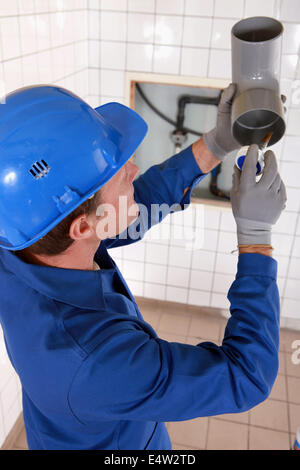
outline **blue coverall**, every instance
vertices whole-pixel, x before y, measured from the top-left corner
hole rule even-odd
[[[278,372],[279,324],[280,303],[276,280],[278,263],[270,257],[259,254],[241,254],[238,259],[237,274],[228,293],[231,314],[221,347],[209,341],[194,345],[171,342],[159,338],[151,326],[145,322],[131,293],[107,249],[134,242],[120,237],[101,242],[94,259],[102,269],[98,271],[74,270],[28,264],[11,252],[0,248],[0,318],[9,357],[21,381],[25,427],[29,449],[171,449],[171,444],[164,422],[185,420],[206,416],[246,411],[266,399],[270,392]],[[192,189],[205,175],[199,170],[190,146],[163,163],[150,168],[134,182],[136,201],[150,208],[150,203],[189,204]],[[141,225],[141,239],[148,226],[145,220]],[[184,189],[190,186],[187,194],[183,197]],[[158,213],[154,223],[161,221]]]

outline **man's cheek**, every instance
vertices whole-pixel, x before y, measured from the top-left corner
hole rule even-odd
[[[139,207],[135,200],[134,199],[130,207],[129,208],[129,216],[132,217],[137,217],[139,213]]]
[[[96,225],[96,231],[97,237],[101,240],[115,236],[117,229],[117,212],[115,206],[111,204],[105,203],[107,204],[101,204],[101,206],[98,206],[96,214],[99,219]]]
[[[139,217],[140,209],[140,208],[136,201],[135,201],[133,197],[130,206],[128,210],[128,225],[130,225]]]
[[[129,224],[133,219],[137,217],[138,209],[138,207],[136,203],[132,198],[133,197],[124,196],[120,196],[119,198],[118,211],[118,226],[119,232],[120,232],[126,229]]]

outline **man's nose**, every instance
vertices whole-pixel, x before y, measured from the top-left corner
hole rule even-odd
[[[130,181],[131,183],[139,172],[139,168],[138,165],[137,165],[131,161],[128,161],[126,165],[127,165],[127,170]]]

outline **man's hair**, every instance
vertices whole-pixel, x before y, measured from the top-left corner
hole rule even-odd
[[[97,208],[100,203],[100,189],[94,196],[94,197],[85,201],[78,207],[68,215],[47,234],[28,248],[25,250],[33,254],[42,255],[48,255],[48,256],[60,254],[70,247],[74,240],[69,235],[70,226],[74,219],[83,214],[89,215],[90,214],[96,213]],[[23,249],[19,251],[22,253]]]

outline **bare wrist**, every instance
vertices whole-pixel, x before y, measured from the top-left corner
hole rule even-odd
[[[206,145],[203,138],[200,138],[200,139],[192,144],[192,151],[196,161],[200,169],[203,173],[208,173],[219,164],[222,162],[214,156],[209,150]]]
[[[273,247],[270,245],[262,245],[264,244],[258,245],[260,244],[254,245],[244,245],[240,244],[239,246],[238,244],[239,254],[248,253],[257,253],[272,257]]]

